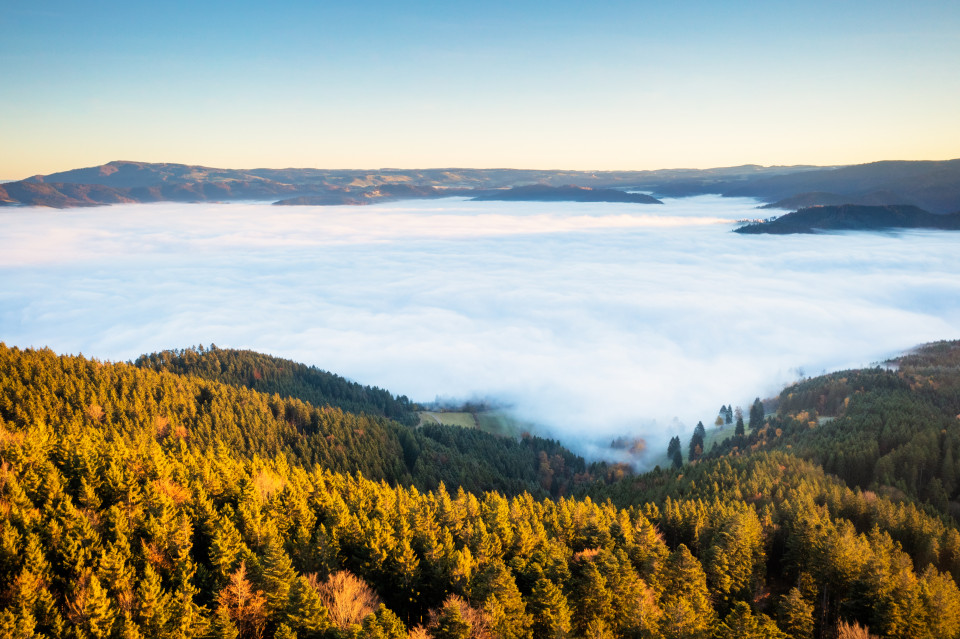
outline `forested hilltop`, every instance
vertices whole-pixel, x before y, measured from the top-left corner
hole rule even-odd
[[[856,371],[809,380],[783,392],[777,412],[758,417],[750,430],[682,466],[634,476],[622,468],[587,465],[556,442],[529,437],[517,440],[454,427],[410,427],[373,410],[388,393],[371,402],[345,379],[254,353],[212,348],[154,354],[129,365],[0,346],[0,637],[288,637],[343,639],[350,637],[615,637],[690,638],[867,636],[960,637],[960,536],[953,514],[960,405],[960,351],[955,344],[938,344],[900,361],[898,371]],[[361,415],[328,403],[354,401]]]
[[[389,391],[352,382],[338,375],[299,363],[247,350],[221,349],[212,344],[208,349],[201,347],[179,350],[169,350],[141,356],[134,362],[137,366],[184,375],[192,375],[215,381],[242,386],[270,394],[277,393],[284,397],[294,397],[317,406],[331,405],[348,412],[385,416],[410,426],[418,424],[418,407],[405,396],[394,397]]]
[[[742,234],[781,234],[810,233],[836,231],[890,231],[906,229],[960,230],[960,213],[946,214],[933,214],[913,206],[901,205],[871,206],[845,204],[837,206],[816,206],[797,210],[772,220],[747,224],[733,231]]]

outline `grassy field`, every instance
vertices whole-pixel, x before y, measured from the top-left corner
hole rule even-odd
[[[523,433],[531,430],[531,425],[520,421],[505,413],[497,411],[490,411],[478,414],[479,427],[487,432],[499,435],[518,437]]]
[[[519,421],[507,414],[499,411],[482,411],[477,413],[445,411],[420,411],[420,425],[435,423],[471,428],[477,428],[493,434],[505,436],[518,436],[522,433],[529,430],[529,425]]]
[[[730,424],[719,427],[713,425],[705,426],[706,430],[705,445],[705,453],[710,450],[714,443],[719,443],[734,435],[735,425]],[[680,442],[685,445],[689,445],[689,441],[685,442]],[[685,457],[688,449],[684,448]]]
[[[470,428],[475,428],[478,426],[477,421],[472,413],[462,412],[432,411],[420,411],[420,425],[435,423]]]

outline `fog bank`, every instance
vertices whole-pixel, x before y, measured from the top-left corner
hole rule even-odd
[[[666,201],[665,205],[422,201],[359,207],[277,207],[261,204],[155,204],[58,211],[28,208],[0,210],[0,339],[10,345],[33,346],[123,361],[145,352],[197,344],[254,349],[294,359],[425,401],[439,397],[494,397],[512,405],[519,415],[562,439],[646,435],[658,445],[678,429],[713,420],[721,404],[747,405],[755,396],[772,394],[799,374],[869,364],[925,341],[960,337],[960,255],[957,234],[941,232],[799,236],[746,236],[730,233],[736,219],[761,216],[750,199],[701,197]]]

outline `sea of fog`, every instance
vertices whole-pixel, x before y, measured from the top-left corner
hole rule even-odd
[[[712,423],[721,404],[745,405],[804,375],[875,363],[925,341],[960,338],[960,234],[944,232],[861,233],[791,236],[740,236],[733,220],[763,216],[753,200],[706,196],[667,200],[665,205],[475,202],[454,199],[383,204],[364,207],[279,207],[260,203],[123,205],[82,209],[7,208],[0,211],[0,342],[123,361],[147,352],[199,344],[254,349],[304,362],[418,400],[488,398],[509,406],[520,417],[568,443],[608,441],[614,435],[645,436],[653,447],[700,421]]]

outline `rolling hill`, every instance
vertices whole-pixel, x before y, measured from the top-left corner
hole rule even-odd
[[[707,193],[758,198],[772,206],[792,208],[803,205],[825,204],[912,205],[937,213],[960,212],[960,160],[938,162],[883,162],[843,167],[779,166],[765,167],[754,165],[708,169],[670,169],[651,171],[584,171],[444,168],[434,169],[410,169],[346,170],[294,168],[282,169],[225,169],[182,164],[114,161],[100,166],[71,170],[4,184],[0,203],[60,207],[85,206],[125,202],[262,200],[292,205],[364,204],[378,201],[444,196],[520,197],[525,191],[511,192],[512,187],[544,191],[537,197],[558,197],[546,194],[550,188],[585,187],[605,195],[603,200],[590,200],[585,192],[567,194],[574,201],[623,201],[625,191],[648,191],[660,196],[679,197]]]
[[[391,637],[496,637],[529,639],[554,636],[774,638],[881,636],[885,637],[960,637],[960,531],[956,526],[960,448],[960,344],[944,341],[899,359],[897,370],[848,371],[803,381],[781,393],[778,410],[748,434],[715,447],[696,463],[640,474],[602,464],[590,468],[555,442],[502,438],[455,426],[411,428],[373,413],[395,397],[317,370],[249,351],[189,349],[145,356],[133,365],[0,346],[0,507],[0,634],[13,637]],[[347,401],[363,414],[348,413],[331,401]]]

